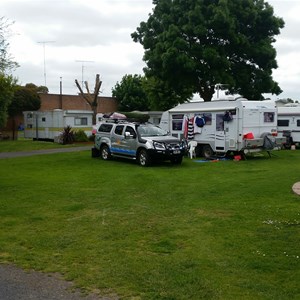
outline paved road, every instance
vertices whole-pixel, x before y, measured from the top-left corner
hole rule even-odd
[[[92,145],[88,145],[90,146],[71,147],[67,148],[47,149],[41,150],[37,150],[17,152],[0,152],[0,159],[29,156],[38,155],[57,153],[68,152],[82,151],[85,150],[90,150],[92,147]]]
[[[0,299],[3,300],[89,300],[110,299],[108,298],[102,298],[96,294],[84,295],[78,290],[74,289],[73,284],[70,282],[60,279],[58,275],[54,274],[46,274],[34,271],[23,271],[23,270],[11,265],[0,265]]]

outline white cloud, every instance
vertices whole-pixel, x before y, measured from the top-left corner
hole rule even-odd
[[[45,64],[47,85],[52,93],[59,93],[59,81],[62,76],[64,93],[74,94],[78,92],[74,82],[75,78],[81,81],[83,73],[84,80],[88,80],[91,86],[94,86],[95,75],[99,73],[103,81],[102,87],[103,95],[110,96],[112,87],[126,74],[141,74],[144,66],[143,58],[143,49],[141,45],[133,42],[131,35],[142,21],[146,21],[153,8],[152,0],[1,0],[1,14],[16,23],[12,28],[14,35],[10,40],[11,52],[15,59],[21,66],[15,73],[22,84],[32,82],[38,85],[44,85],[44,60]],[[274,70],[273,76],[284,92],[278,97],[287,97],[300,99],[298,88],[300,55],[300,18],[300,1],[278,0],[267,0],[274,8],[275,15],[284,18],[285,26],[274,45],[277,51],[278,69]],[[76,61],[90,61],[84,63]],[[45,55],[43,46],[45,46]]]

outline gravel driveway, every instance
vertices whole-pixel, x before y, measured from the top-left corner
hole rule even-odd
[[[66,152],[71,152],[80,151],[89,150],[93,147],[91,146],[79,146],[79,147],[59,148],[52,149],[34,150],[30,151],[10,152],[0,152],[0,159],[10,158],[19,157],[29,156],[46,154],[50,154]]]
[[[72,283],[61,279],[59,275],[53,274],[49,275],[44,273],[33,271],[24,271],[21,269],[11,265],[0,265],[0,299],[3,300],[101,300],[106,300],[119,299],[117,298],[104,298],[95,294],[83,295],[80,291],[75,289]]]

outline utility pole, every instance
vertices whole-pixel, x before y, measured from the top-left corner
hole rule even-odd
[[[82,74],[82,88],[84,84],[84,64],[87,63],[94,63],[94,61],[84,60],[76,60],[76,62],[78,62],[82,64],[82,72],[81,70]]]
[[[60,77],[60,109],[63,109],[62,92],[62,77]]]
[[[45,87],[47,87],[46,74],[46,65],[45,50],[45,44],[48,43],[53,43],[56,41],[41,41],[37,43],[43,44],[43,49],[44,65],[44,81]]]

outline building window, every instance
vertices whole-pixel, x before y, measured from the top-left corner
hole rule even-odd
[[[42,117],[42,122],[46,122],[46,117]]]
[[[300,127],[300,120],[297,120],[297,127]]]
[[[88,123],[88,121],[86,117],[82,117],[84,118],[75,118],[75,124],[76,126],[87,125]]]

